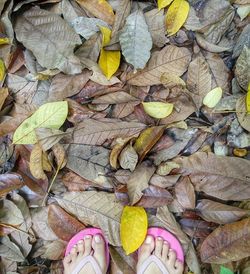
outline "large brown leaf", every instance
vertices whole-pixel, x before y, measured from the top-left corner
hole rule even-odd
[[[61,240],[68,241],[77,233],[86,227],[76,219],[62,209],[62,208],[55,204],[51,204],[50,206],[49,204],[48,215],[48,223],[51,228],[54,232]]]
[[[0,196],[4,196],[10,192],[11,191],[19,188],[23,186],[24,184],[24,183],[23,179],[21,175],[17,173],[6,173],[0,175]]]
[[[201,256],[201,260],[206,263],[222,264],[233,261],[237,261],[243,258],[250,256],[250,218],[243,219],[244,220],[230,224],[227,224],[216,229],[206,238],[201,247],[201,251],[200,252]]]
[[[120,246],[120,238],[119,234],[120,224],[120,219],[123,208],[116,200],[115,195],[103,192],[89,191],[84,192],[69,192],[64,194],[62,198],[60,197],[55,197],[60,206],[64,208],[66,211],[75,216],[82,222],[89,225],[101,228],[108,240],[111,245]]]
[[[84,145],[76,144],[71,144],[67,151],[67,167],[85,179],[103,187],[112,188],[112,182],[109,178],[105,176],[109,169],[109,150],[103,147],[97,146]]]
[[[144,162],[143,163],[137,166],[135,170],[131,174],[127,182],[128,196],[129,194],[130,203],[133,205],[137,203],[143,195],[142,191],[146,189],[148,186],[149,181],[155,171],[155,167],[151,166],[148,166],[148,164]]]
[[[101,145],[107,140],[112,139],[120,137],[138,136],[141,131],[145,128],[144,124],[136,122],[127,122],[114,119],[110,119],[98,121],[93,119],[87,119],[83,122],[78,124],[74,131],[73,138],[73,142],[76,143],[92,145]]]
[[[210,222],[214,222],[220,224],[225,224],[237,221],[244,217],[248,212],[247,210],[241,209],[237,207],[227,205],[212,201],[211,200],[203,199],[198,204],[196,208],[199,212],[198,214],[205,220]]]
[[[232,157],[218,156],[212,153],[198,152],[188,157],[181,157],[175,160],[175,161],[182,166],[180,170],[183,175],[188,175],[195,186],[195,190],[204,192],[209,195],[216,197],[223,200],[233,200],[240,201],[250,199],[250,190],[249,186],[250,180],[250,176],[249,161],[244,159]]]
[[[165,47],[160,51],[156,52],[152,54],[148,64],[144,69],[139,71],[136,73],[130,73],[127,78],[129,84],[139,86],[154,85],[162,83],[160,80],[162,73],[167,72],[180,76],[187,70],[188,63],[190,62],[191,57],[191,53],[187,48],[179,47],[181,48],[171,45]]]

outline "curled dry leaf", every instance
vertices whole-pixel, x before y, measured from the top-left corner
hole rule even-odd
[[[188,209],[194,209],[196,200],[194,188],[190,181],[189,177],[187,176],[185,177],[184,177],[180,180],[178,182],[175,186],[175,194],[179,203],[180,203],[183,208]]]
[[[111,245],[120,246],[120,238],[119,234],[120,218],[122,213],[123,207],[117,202],[114,194],[103,192],[89,191],[84,192],[69,192],[64,194],[62,198],[60,197],[55,197],[60,206],[64,208],[69,213],[76,216],[78,220],[86,224],[96,227],[100,227],[104,233],[108,240]]]
[[[61,240],[68,241],[76,234],[80,231],[85,228],[84,224],[83,224],[66,212],[60,207],[59,206],[55,204],[51,204],[48,208],[48,223],[50,227],[53,231]]]
[[[30,171],[33,176],[37,179],[41,179],[43,180],[47,179],[47,177],[43,169],[43,152],[41,147],[39,144],[35,144],[33,148],[30,155]]]
[[[128,169],[132,172],[135,168],[137,164],[138,160],[138,156],[133,146],[129,143],[124,147],[119,156],[119,162],[122,168],[124,169]]]
[[[249,244],[250,246],[250,218],[243,219],[244,220],[230,224],[228,224],[219,227],[212,232],[205,240],[202,244],[201,249],[201,260],[206,263],[222,264],[233,261],[237,261],[250,255]]]
[[[210,200],[204,199],[200,201],[199,202],[196,208],[199,212],[198,214],[205,220],[209,222],[212,222],[220,224],[225,224],[234,222],[239,220],[245,216],[248,212],[247,210],[241,209],[237,207],[227,205],[212,201]]]
[[[183,47],[178,47],[171,45],[164,47],[161,51],[155,52],[152,54],[147,66],[142,70],[135,73],[129,73],[127,79],[129,84],[139,86],[152,85],[156,85],[161,83],[160,79],[162,74],[165,72],[168,72],[180,76],[186,71],[191,58],[191,54],[189,50]]]
[[[0,196],[2,197],[8,194],[10,191],[21,188],[24,184],[24,181],[21,175],[17,173],[6,173],[0,175]]]

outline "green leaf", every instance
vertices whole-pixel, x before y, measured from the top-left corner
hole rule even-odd
[[[223,266],[221,266],[220,270],[220,274],[234,274],[234,272],[233,272],[229,269]]]
[[[30,117],[25,120],[16,130],[13,137],[13,144],[35,144],[37,141],[35,130],[37,128],[44,128],[59,129],[66,119],[68,112],[68,105],[66,101],[56,102],[48,103],[43,105]]]

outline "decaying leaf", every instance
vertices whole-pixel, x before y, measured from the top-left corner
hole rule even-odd
[[[195,207],[196,200],[194,188],[190,181],[190,180],[187,176],[185,177],[184,177],[180,180],[178,182],[175,186],[175,194],[179,203],[180,203],[183,208],[190,209],[194,209]]]
[[[250,98],[249,97],[248,93],[247,96],[242,96],[237,100],[236,105],[236,112],[238,120],[241,126],[249,132],[250,132],[250,114],[248,112],[246,98]]]
[[[4,102],[7,97],[9,93],[7,88],[1,88],[0,91],[0,111],[2,109]]]
[[[250,49],[247,47],[245,45],[237,61],[236,65],[235,72],[238,82],[243,89],[246,90],[247,90],[248,86],[248,84],[250,81]]]
[[[138,207],[126,206],[123,210],[121,218],[120,233],[121,240],[122,246],[124,249],[127,255],[135,251],[140,247],[144,240],[146,236],[147,230],[147,226],[148,224],[146,211],[142,207]]]
[[[120,166],[124,169],[128,169],[132,172],[135,168],[137,164],[138,160],[138,156],[136,152],[136,151],[133,146],[130,143],[124,147],[119,156],[119,160]]]
[[[6,173],[0,175],[0,196],[2,197],[6,195],[11,191],[19,188],[23,186],[24,185],[24,181],[21,175],[17,173]]]
[[[30,155],[30,170],[32,175],[37,179],[43,179],[43,180],[47,179],[47,177],[43,169],[43,152],[41,147],[39,144],[35,144],[33,148]]]
[[[7,258],[8,259],[12,261],[21,262],[22,262],[26,259],[25,258],[22,254],[19,248],[12,242],[10,240],[7,236],[1,238],[0,253],[1,257]]]

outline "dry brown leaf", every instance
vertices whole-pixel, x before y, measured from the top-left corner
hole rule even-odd
[[[188,209],[194,209],[196,200],[194,188],[190,181],[189,177],[185,176],[187,177],[183,177],[175,186],[175,194],[179,203],[180,203],[183,208]]]
[[[124,91],[116,91],[118,92],[111,93],[104,95],[101,96],[96,98],[92,101],[92,104],[118,104],[130,102],[134,101],[138,101],[138,98],[135,97]]]
[[[195,190],[204,192],[208,195],[216,197],[223,200],[231,200],[240,201],[250,199],[250,190],[249,186],[250,178],[249,160],[234,157],[218,156],[212,153],[198,152],[188,157],[180,157],[174,161],[181,165],[180,172],[184,175],[188,175],[192,182],[195,186]]]
[[[7,98],[9,94],[8,89],[9,88],[0,88],[0,110],[1,110],[6,98]]]
[[[63,210],[62,208],[55,204],[50,204],[48,208],[48,223],[50,227],[53,231],[61,240],[68,241],[77,233],[85,228],[84,224],[81,223],[76,219]]]
[[[57,201],[61,207],[71,214],[77,217],[79,221],[83,222],[92,226],[101,228],[108,240],[111,245],[120,246],[120,237],[119,235],[120,219],[123,208],[116,200],[115,195],[110,193],[103,192],[89,191],[84,192],[69,192],[64,194],[62,198],[56,197]]]
[[[246,96],[242,96],[237,100],[236,105],[236,112],[238,120],[241,126],[249,132],[250,132],[250,114],[247,113],[246,102]]]
[[[142,162],[144,163],[139,164],[136,168],[131,174],[127,182],[127,185],[128,193],[131,205],[135,204],[140,200],[143,195],[143,190],[145,190],[148,186],[149,181],[155,171],[155,167],[151,166],[149,166],[146,162]]]
[[[112,110],[112,118],[118,118],[120,119],[126,117],[132,113],[133,113],[136,106],[140,104],[140,101],[133,101],[131,102],[119,104],[114,105],[114,106]]]
[[[138,160],[138,156],[135,150],[131,144],[132,143],[129,143],[123,148],[119,156],[119,160],[120,166],[124,169],[129,169],[131,172],[134,171],[135,168],[137,164]]]
[[[201,255],[201,260],[206,263],[211,263],[222,264],[233,261],[237,261],[250,255],[250,248],[249,250],[250,242],[250,218],[243,219],[244,220],[230,224],[227,224],[216,229],[208,236],[202,244],[200,253]]]
[[[189,65],[187,77],[187,87],[190,92],[190,94],[198,110],[202,105],[202,103],[203,99],[208,92],[211,91],[212,83],[212,79],[208,64],[205,59],[201,56],[199,56],[192,60],[192,61]]]
[[[225,224],[234,222],[239,220],[245,216],[248,212],[247,210],[241,209],[237,207],[227,205],[205,199],[202,199],[198,204],[196,208],[199,212],[199,216],[203,218],[205,220],[209,222],[212,222],[220,224]]]
[[[61,169],[66,166],[67,161],[66,156],[66,152],[64,148],[61,144],[55,144],[54,146],[53,144],[52,150],[55,157],[56,162],[57,164],[57,168]]]
[[[106,119],[108,120],[103,119],[99,121],[91,119],[87,119],[76,126],[73,136],[73,142],[78,143],[92,145],[101,145],[107,140],[116,138],[121,137],[138,136],[141,130],[145,128],[144,124],[136,122],[127,122],[114,119]]]
[[[35,144],[33,147],[33,148],[30,155],[30,170],[32,175],[37,179],[41,179],[45,180],[47,177],[43,170],[43,152],[41,147],[39,144]]]
[[[77,0],[77,3],[82,7],[92,14],[96,17],[103,20],[109,24],[109,25],[113,25],[114,24],[115,16],[111,6],[110,5],[106,0],[101,1],[95,0]]]
[[[129,73],[127,79],[129,84],[139,86],[154,85],[162,83],[160,80],[162,73],[167,72],[180,76],[187,70],[187,67],[191,59],[191,54],[188,49],[183,47],[181,48],[171,45],[165,47],[160,51],[156,52],[152,54],[147,66],[142,70],[141,70],[136,73]]]
[[[0,196],[2,197],[8,194],[11,191],[20,188],[24,185],[24,181],[21,175],[13,172],[14,173],[9,173],[1,174],[0,177]]]
[[[250,79],[250,49],[246,46],[245,45],[238,59],[237,60],[235,71],[235,74],[239,84],[244,90],[247,90]]]

